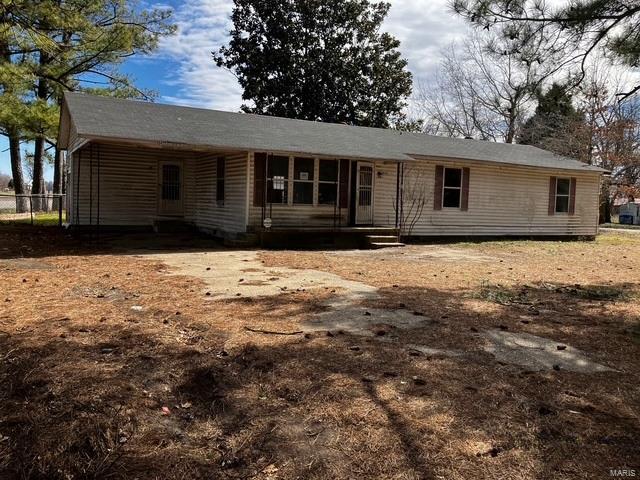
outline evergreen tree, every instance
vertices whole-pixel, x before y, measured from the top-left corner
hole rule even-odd
[[[233,71],[244,89],[243,98],[246,102],[241,109],[246,112],[302,119],[381,127],[403,124],[402,110],[411,91],[412,77],[406,68],[407,64],[398,51],[399,41],[387,33],[381,32],[381,25],[389,10],[391,4],[363,0],[235,0],[232,18],[234,24],[229,45],[212,54],[216,63]]]
[[[534,113],[524,124],[518,139],[518,143],[531,145],[552,151],[559,154],[577,158],[581,157],[581,147],[577,139],[576,133],[583,124],[583,117],[575,108],[572,102],[572,97],[566,86],[555,83],[545,92],[538,92],[537,97],[538,104]]]
[[[585,64],[589,57],[593,55],[598,56],[603,51],[633,69],[640,67],[640,3],[636,0],[569,0],[562,2],[546,2],[537,0],[452,0],[453,9],[474,25],[486,30],[501,28],[507,37],[520,43],[522,51],[526,51],[528,46],[544,43],[548,52],[535,60],[541,63],[563,51],[567,52],[567,62],[577,61],[581,70],[578,80],[583,81],[586,75]],[[635,87],[618,92],[619,97],[625,98],[640,91],[640,84]]]
[[[159,37],[172,33],[174,28],[169,22],[170,11],[160,9],[139,10],[133,0],[8,0],[0,4],[0,103],[5,106],[4,115],[0,114],[0,130],[10,139],[12,164],[15,183],[19,185],[20,141],[34,141],[34,174],[32,193],[40,193],[44,187],[42,176],[46,148],[54,148],[54,192],[62,192],[61,156],[55,145],[60,105],[65,90],[84,90],[122,96],[146,96],[134,87],[130,79],[118,72],[117,67],[122,60],[137,53],[147,53],[155,50]],[[16,86],[16,78],[23,80]]]

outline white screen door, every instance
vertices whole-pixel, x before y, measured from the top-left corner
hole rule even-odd
[[[159,200],[159,205],[158,209],[160,215],[175,216],[179,216],[183,215],[183,193],[182,170],[182,164],[179,162],[161,162],[159,166],[160,172],[160,179],[158,196]]]
[[[357,166],[357,170],[356,221],[356,225],[373,225],[373,194],[374,172],[373,164],[365,162],[358,162]]]

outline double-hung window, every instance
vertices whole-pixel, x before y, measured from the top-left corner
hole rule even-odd
[[[288,204],[289,162],[289,157],[285,156],[272,156],[268,158],[267,179],[267,199],[268,203],[281,204]]]
[[[319,160],[318,202],[319,205],[335,205],[337,201],[338,185],[338,161],[334,160]]]
[[[450,168],[446,167],[444,170],[443,193],[442,199],[444,208],[461,208],[462,181],[462,168]]]
[[[570,192],[571,180],[568,178],[557,178],[556,182],[555,203],[555,213],[569,213],[570,196]]]
[[[313,204],[314,190],[314,178],[315,158],[294,157],[294,172],[293,195],[293,204]]]

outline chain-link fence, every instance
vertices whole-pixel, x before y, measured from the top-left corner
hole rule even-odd
[[[56,225],[61,226],[65,220],[66,215],[65,208],[65,195],[53,194],[35,194],[13,195],[4,195],[0,194],[0,224],[26,224],[42,226],[52,226]]]

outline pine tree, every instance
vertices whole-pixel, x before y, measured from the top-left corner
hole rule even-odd
[[[0,5],[0,84],[1,102],[7,106],[4,117],[0,113],[0,128],[16,147],[11,149],[12,164],[20,165],[19,141],[34,141],[34,174],[32,193],[40,193],[44,187],[42,172],[46,148],[54,148],[54,193],[62,192],[61,157],[55,145],[60,107],[64,91],[79,90],[123,96],[148,96],[136,88],[129,78],[119,73],[117,66],[124,59],[137,53],[148,53],[155,49],[161,36],[171,34],[175,28],[169,23],[170,11],[161,9],[137,10],[131,0],[45,0],[37,1],[13,0]],[[17,68],[23,69],[20,76],[25,81],[18,87],[7,80],[18,78],[14,73]],[[18,176],[14,170],[14,180],[19,183]]]
[[[572,101],[572,97],[566,86],[555,83],[545,92],[538,92],[537,97],[538,104],[534,113],[524,124],[518,139],[518,143],[531,145],[552,151],[559,154],[580,159],[583,153],[577,135],[584,123],[583,117],[575,108]]]
[[[547,54],[539,57],[536,61],[543,62],[563,51],[567,54],[567,63],[577,63],[580,69],[577,82],[583,81],[586,76],[585,66],[590,56],[598,57],[603,51],[609,56],[633,69],[640,67],[640,3],[636,0],[570,0],[563,2],[547,2],[536,0],[453,0],[453,9],[474,25],[485,30],[501,28],[511,40],[519,42],[524,52],[531,45],[536,45],[541,42],[546,45]],[[619,98],[626,98],[640,91],[640,84],[635,87],[618,92]]]

